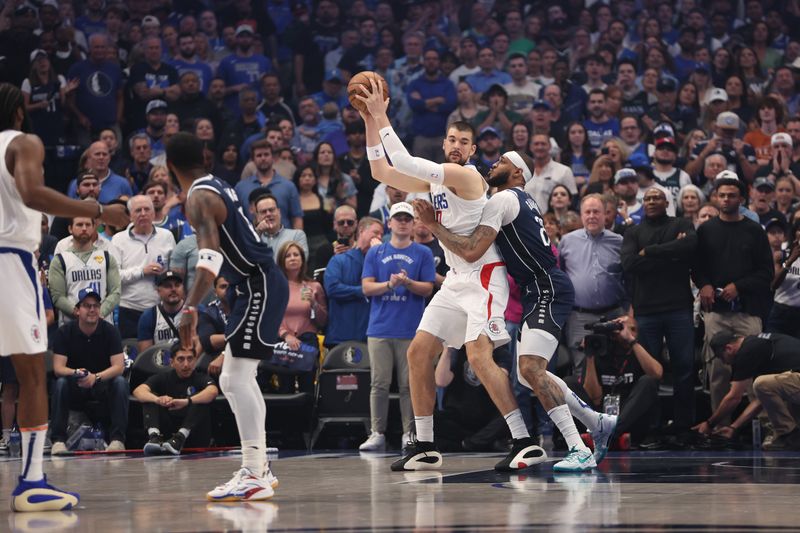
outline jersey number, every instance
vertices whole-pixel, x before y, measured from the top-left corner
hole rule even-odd
[[[441,210],[436,210],[435,213],[435,218],[436,222],[441,224],[443,215],[443,211]]]
[[[544,224],[542,218],[538,216],[534,216],[535,220],[540,226],[540,237],[545,246],[551,246],[551,242],[549,237],[544,227]]]

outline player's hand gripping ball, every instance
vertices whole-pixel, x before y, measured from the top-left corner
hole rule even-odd
[[[352,106],[357,110],[364,114],[368,113],[365,103],[356,97],[356,95],[366,96],[363,90],[362,86],[367,88],[367,90],[372,91],[370,80],[374,79],[377,84],[381,84],[385,101],[389,98],[389,90],[388,83],[381,75],[371,71],[362,71],[351,78],[347,87],[348,98]]]

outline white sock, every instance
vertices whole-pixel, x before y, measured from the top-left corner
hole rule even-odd
[[[548,375],[561,389],[571,414],[585,425],[590,432],[596,432],[598,428],[600,414],[595,411],[581,400],[567,385],[561,378],[547,371]]]
[[[153,427],[148,429],[148,436],[159,435],[161,435],[160,430],[157,428]]]
[[[241,441],[242,458],[242,466],[249,469],[255,475],[259,477],[263,477],[265,463],[264,459],[266,455],[266,447],[264,439],[259,440],[245,440]]]
[[[517,439],[526,438],[530,436],[521,414],[519,407],[509,413],[504,417],[511,433],[513,439]]]
[[[22,477],[25,481],[37,481],[42,480],[44,476],[42,467],[44,447],[48,424],[46,424],[32,428],[20,428],[21,433]]]
[[[242,454],[243,458],[242,465],[258,476],[264,476],[264,462],[266,455],[265,419],[266,413],[266,406],[256,380],[256,374],[259,361],[255,359],[239,358],[232,356],[230,348],[226,346],[226,358],[220,378],[220,385],[229,403],[236,420],[241,443]]]
[[[427,442],[434,442],[433,417],[431,414],[430,416],[415,416],[415,423],[418,441]]]
[[[2,432],[2,437],[6,442],[7,444],[10,439],[10,436],[12,431],[9,427],[8,429],[3,429]]]
[[[183,438],[188,438],[190,434],[190,430],[186,428],[181,428],[177,431],[180,433],[185,437]]]
[[[551,409],[547,414],[558,428],[567,442],[568,449],[572,450],[574,448],[579,449],[587,449],[578,433],[568,406],[564,404]]]

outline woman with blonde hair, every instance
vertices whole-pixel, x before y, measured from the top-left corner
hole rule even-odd
[[[630,150],[624,141],[617,137],[612,137],[605,140],[602,145],[601,154],[607,154],[614,166],[614,172],[620,170],[626,163],[630,154]]]
[[[613,162],[609,154],[604,154],[595,159],[587,184],[580,192],[581,197],[591,193],[598,193],[600,194],[613,193],[613,177],[616,171]]]

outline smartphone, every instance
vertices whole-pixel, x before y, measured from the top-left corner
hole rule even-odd
[[[777,160],[779,167],[782,165],[782,153],[783,152],[779,151],[777,153]]]
[[[337,242],[338,244],[344,246],[350,246],[350,242],[349,238],[341,238],[337,240]]]
[[[609,148],[607,147],[603,147],[601,150],[601,155],[609,155]]]

